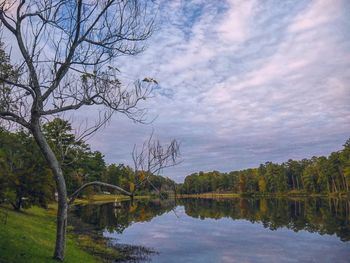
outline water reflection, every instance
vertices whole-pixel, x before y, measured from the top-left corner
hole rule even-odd
[[[260,222],[266,228],[273,230],[283,227],[296,231],[305,230],[309,232],[317,232],[321,234],[336,234],[342,241],[346,241],[350,240],[350,226],[349,222],[350,218],[349,212],[350,204],[350,200],[330,199],[314,199],[295,200],[287,199],[239,199],[222,201],[206,199],[190,199],[184,201],[185,210],[186,214],[192,217],[204,219],[209,218],[219,219],[224,217],[228,217],[234,219],[244,219],[253,223]]]
[[[186,215],[196,218],[204,219],[208,218],[217,219],[223,218],[240,219],[244,219],[253,223],[257,222],[261,223],[264,227],[273,230],[283,227],[296,231],[305,230],[309,232],[317,232],[320,234],[335,234],[343,241],[350,241],[350,200],[336,199],[321,199],[311,198],[309,199],[236,199],[228,200],[206,199],[185,199],[177,200],[176,205],[173,200],[160,201],[158,200],[147,200],[137,201],[133,203],[126,201],[120,203],[120,206],[116,207],[111,203],[99,205],[89,205],[76,207],[74,214],[79,217],[85,222],[93,225],[99,229],[114,232],[121,233],[133,223],[149,221],[153,218],[162,214],[173,210],[177,205],[184,206]]]
[[[151,258],[152,262],[346,262],[350,256],[350,238],[350,201],[338,199],[321,199],[309,198],[305,199],[240,199],[224,200],[202,199],[185,199],[177,200],[176,205],[173,200],[162,201],[144,200],[133,203],[123,202],[117,207],[112,204],[78,206],[74,212],[76,218],[80,218],[82,223],[92,226],[98,231],[108,237],[114,238],[116,242],[150,247],[161,253]]]
[[[133,202],[128,201],[120,202],[117,207],[114,203],[83,205],[76,206],[72,213],[72,220],[76,223],[77,217],[84,223],[90,224],[96,230],[106,230],[110,232],[114,232],[121,233],[134,222],[144,222],[152,220],[153,217],[159,216],[166,212],[171,211],[175,205],[173,201],[147,200],[142,200]]]

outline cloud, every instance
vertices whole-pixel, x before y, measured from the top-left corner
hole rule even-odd
[[[224,14],[224,17],[217,27],[217,31],[219,38],[229,45],[237,43],[241,43],[245,41],[249,36],[251,29],[251,25],[254,15],[254,8],[257,3],[254,1],[249,0],[247,1],[237,1],[232,0],[228,1],[229,6],[229,10]]]
[[[350,7],[346,0],[282,1],[200,1],[159,1],[159,30],[148,44],[148,49],[140,56],[119,60],[119,66],[126,81],[147,76],[153,77],[159,81],[160,88],[148,104],[150,117],[159,116],[151,126],[135,125],[119,115],[100,135],[93,138],[92,143],[98,149],[105,153],[109,162],[130,162],[130,152],[134,143],[141,143],[153,128],[164,142],[176,137],[181,143],[184,163],[164,172],[180,182],[190,172],[202,170],[215,170],[227,171],[255,166],[266,161],[280,162],[292,158],[299,159],[319,155],[325,155],[340,148],[350,134],[350,87],[350,54],[350,21],[346,18]]]
[[[289,29],[292,32],[300,32],[319,28],[324,25],[326,25],[336,19],[337,17],[342,16],[342,8],[338,8],[342,6],[342,0],[326,0],[322,1],[318,0],[310,3],[308,7],[295,18],[294,22]]]

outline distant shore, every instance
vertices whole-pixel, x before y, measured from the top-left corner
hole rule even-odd
[[[190,194],[180,194],[176,197],[181,198],[223,198],[221,199],[230,198],[289,198],[287,197],[294,198],[301,197],[305,198],[310,197],[317,197],[324,198],[328,197],[333,198],[350,198],[350,192],[328,193],[308,193],[300,191],[289,191],[291,192],[279,193],[224,193],[212,192],[208,193]]]
[[[279,193],[238,193],[218,192],[214,192],[194,194],[177,194],[176,198],[195,198],[212,199],[210,198],[219,199],[244,198],[310,198],[316,198],[314,197],[323,198],[350,198],[350,192],[328,193],[308,193],[300,191],[289,191],[291,192]],[[130,196],[120,195],[115,195],[97,194],[89,197],[85,197],[77,199],[73,204],[91,204],[102,203],[119,202],[131,200]],[[145,195],[139,196],[135,195],[134,200],[138,200],[147,199],[157,198],[157,196],[151,195]],[[175,198],[174,194],[169,195],[169,199]]]

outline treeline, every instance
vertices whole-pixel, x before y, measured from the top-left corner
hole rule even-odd
[[[132,192],[136,190],[136,187],[146,175],[149,183],[145,183],[137,190],[135,194],[149,194],[153,192],[157,189],[164,192],[173,189],[175,184],[172,180],[160,176],[150,175],[140,172],[136,173],[131,167],[123,164],[106,164],[103,153],[96,151],[92,151],[89,145],[75,135],[71,125],[68,121],[57,118],[43,126],[43,130],[62,167],[66,183],[68,194],[72,193],[84,183],[95,181],[101,181],[120,186],[125,189]],[[17,210],[25,206],[29,206],[34,204],[46,207],[49,201],[54,200],[56,189],[52,174],[43,156],[33,138],[29,133],[23,130],[14,132],[10,132],[0,128],[0,202],[9,202]],[[108,191],[114,193],[108,189],[103,189],[100,187],[94,187],[85,189],[85,194],[91,194],[104,192]]]
[[[255,193],[283,193],[291,191],[305,193],[315,193],[319,194],[326,193],[332,193],[349,192],[350,182],[350,138],[345,144],[343,149],[339,151],[331,153],[329,157],[313,157],[310,159],[304,159],[300,161],[290,160],[284,163],[280,164],[269,162],[262,164],[257,168],[248,169],[226,173],[221,173],[217,171],[193,173],[185,178],[184,183],[179,185],[179,191],[183,194],[195,194],[211,192]]]

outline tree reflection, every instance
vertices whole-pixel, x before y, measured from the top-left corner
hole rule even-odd
[[[192,217],[204,219],[209,218],[218,219],[226,217],[235,220],[240,219],[244,219],[254,223],[260,223],[266,228],[274,230],[285,227],[296,232],[301,230],[305,230],[309,232],[316,232],[320,234],[336,234],[342,241],[346,241],[350,240],[350,227],[349,222],[350,218],[349,214],[350,204],[350,200],[336,199],[317,199],[313,198],[305,199],[241,199],[225,200],[203,199],[187,199],[182,202],[185,208],[186,214]]]
[[[132,202],[128,201],[121,202],[116,205],[113,203],[76,206],[72,212],[73,220],[70,222],[77,228],[82,228],[84,224],[94,225],[94,230],[100,231],[105,230],[112,232],[122,233],[127,227],[136,222],[144,222],[149,221],[153,218],[171,210],[174,206],[173,202],[169,201],[151,200],[153,201],[146,200]]]
[[[309,232],[316,232],[320,234],[335,234],[343,241],[350,241],[350,217],[349,213],[350,209],[350,200],[333,198],[327,199],[310,198],[304,199],[282,199],[272,198],[270,199],[232,199],[228,200],[214,199],[181,199],[177,201],[177,205],[173,200],[160,201],[154,200],[145,200],[134,202],[122,202],[117,206],[112,203],[99,205],[95,205],[77,206],[73,212],[75,224],[78,222],[80,227],[85,224],[92,226],[97,230],[121,233],[133,223],[149,221],[155,217],[171,211],[178,205],[183,206],[187,215],[194,218],[204,219],[209,218],[213,219],[230,218],[234,220],[242,219],[247,220],[253,223],[259,223],[271,230],[276,230],[283,227],[296,231],[305,230]]]

